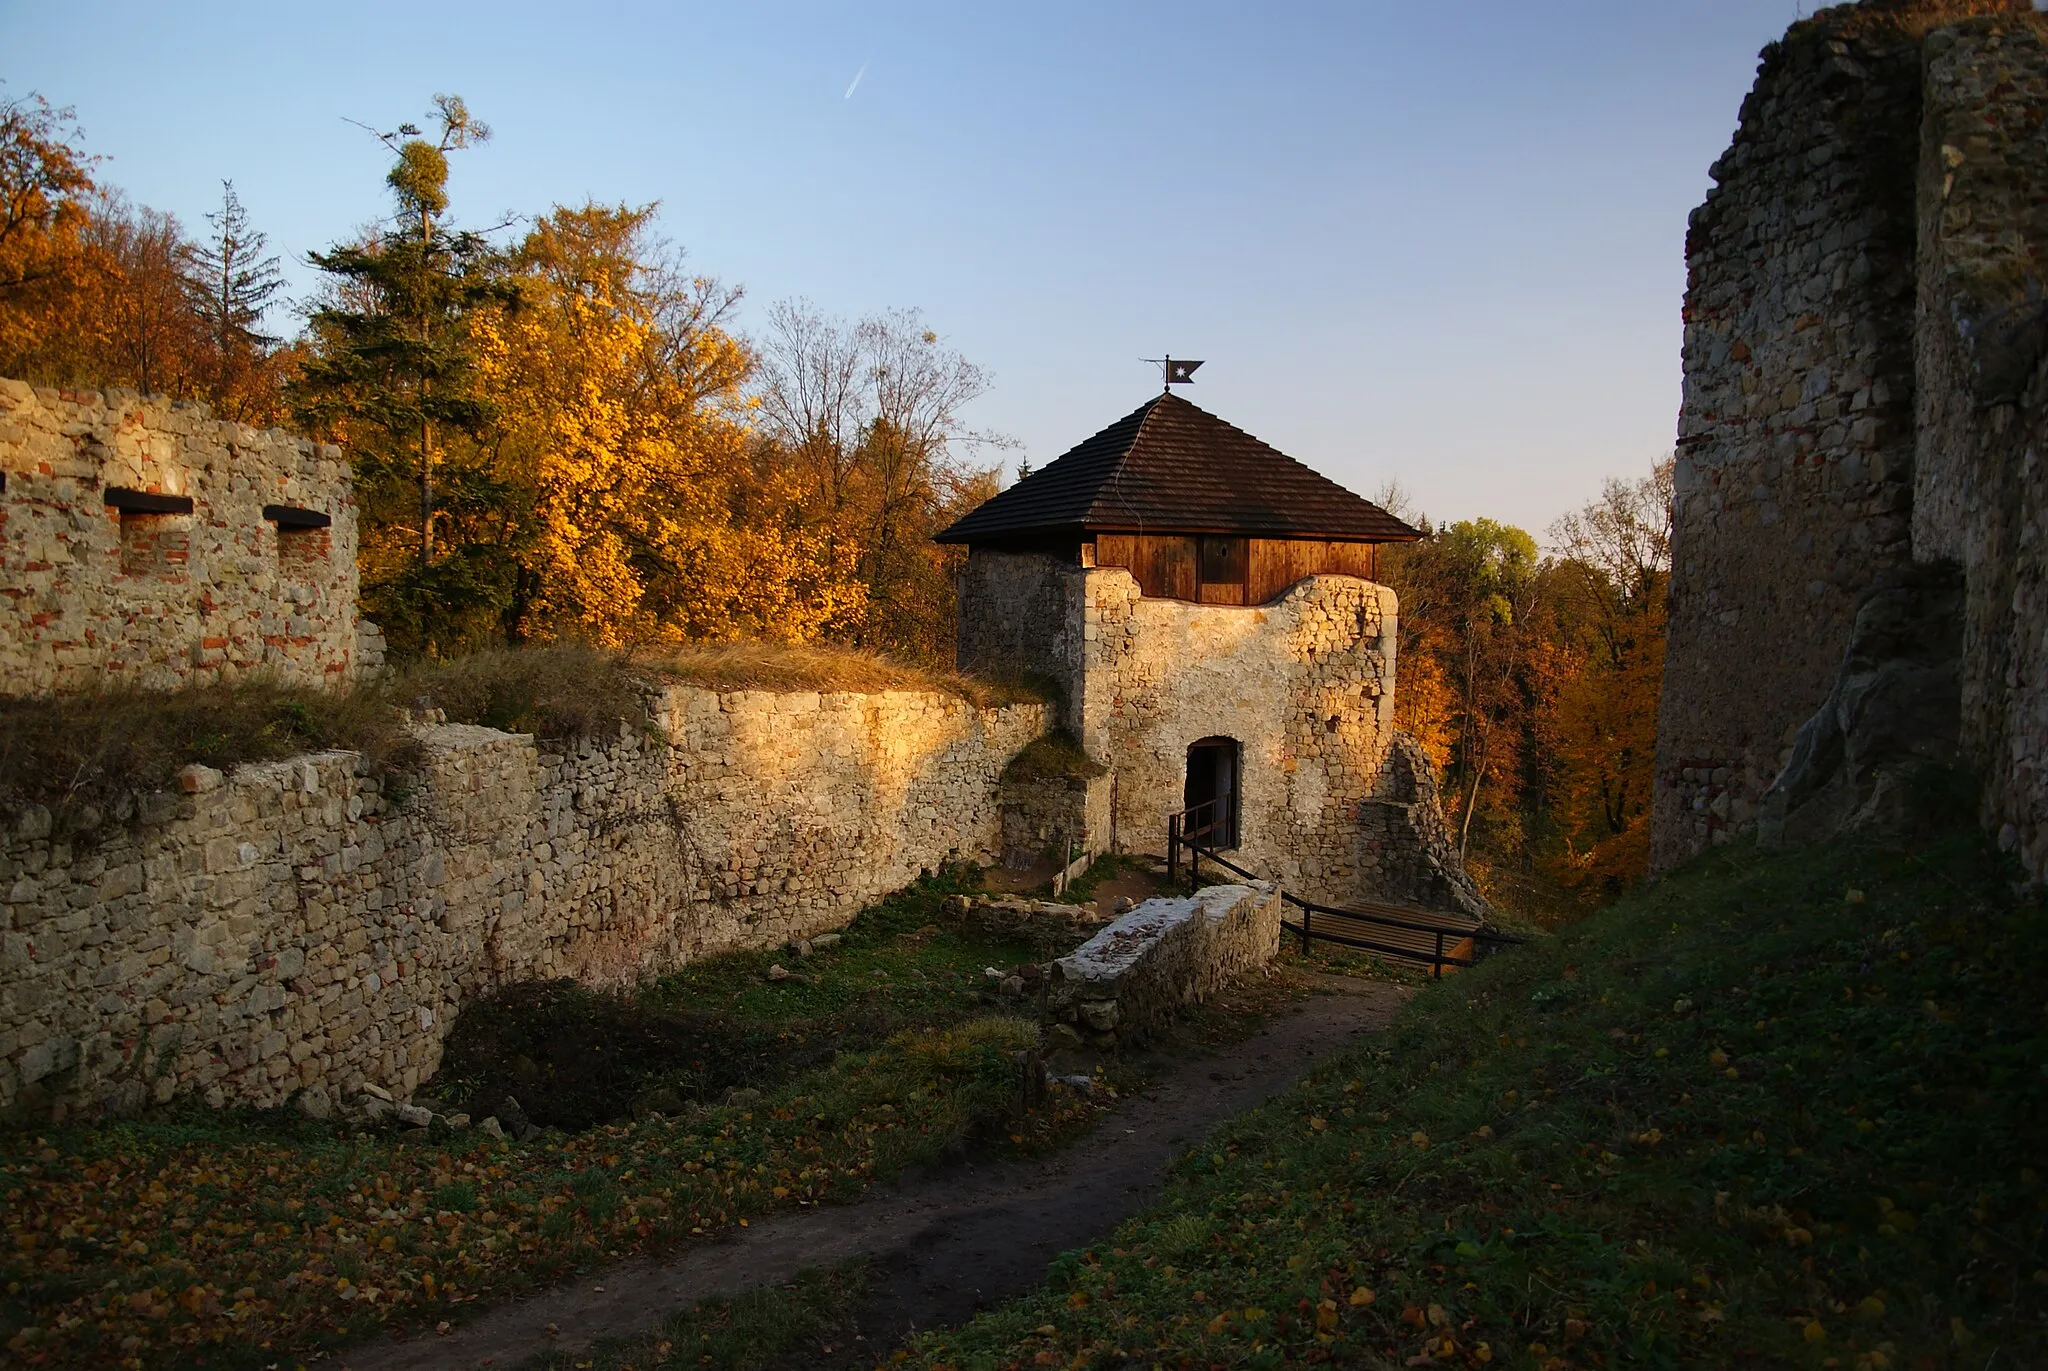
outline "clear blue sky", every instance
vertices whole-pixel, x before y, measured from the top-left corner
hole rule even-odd
[[[472,225],[585,199],[662,202],[665,229],[702,271],[747,289],[746,326],[773,300],[801,295],[844,315],[909,305],[995,378],[971,420],[1017,437],[1040,464],[1145,400],[1158,381],[1138,358],[1171,353],[1208,360],[1188,397],[1368,495],[1396,477],[1437,520],[1486,515],[1541,529],[1594,494],[1603,476],[1641,472],[1671,445],[1677,411],[1684,224],[1730,134],[1759,49],[1809,6],[1787,0],[1493,0],[1328,3],[728,4],[242,5],[0,0],[0,78],[74,108],[108,181],[197,228],[228,177],[274,245],[295,260],[385,212],[386,152],[344,117],[386,127],[424,115],[434,91],[460,92],[497,137],[454,163],[455,212]]]

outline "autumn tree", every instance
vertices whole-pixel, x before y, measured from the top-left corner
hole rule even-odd
[[[173,215],[136,204],[116,188],[94,183],[70,113],[33,96],[0,104],[0,342],[0,372],[66,386],[126,386],[175,398],[204,397],[230,418],[275,420],[278,414],[271,338],[255,333],[264,306],[282,284],[275,257],[264,258],[262,235],[252,231],[230,184],[222,213],[208,216],[212,237],[196,244]]]
[[[192,260],[192,245],[175,215],[134,204],[117,189],[101,187],[94,195],[82,235],[95,268],[82,286],[83,305],[96,324],[82,339],[75,366],[84,384],[124,384],[148,393],[184,399],[197,394],[205,347],[203,324],[190,308],[185,284]]]
[[[278,256],[267,252],[267,236],[253,227],[231,180],[222,182],[222,206],[206,216],[210,233],[188,251],[183,282],[188,304],[201,325],[204,349],[196,384],[218,414],[245,422],[274,419],[279,399],[274,355],[280,338],[262,331],[265,315],[284,282]]]
[[[748,351],[725,325],[738,293],[684,271],[677,256],[653,236],[654,206],[557,208],[537,224],[507,260],[520,305],[480,315],[476,322],[479,375],[499,406],[492,429],[493,473],[508,497],[503,513],[514,592],[505,631],[517,639],[572,638],[608,645],[747,636],[800,641],[816,638],[859,601],[847,568],[833,566],[823,539],[802,526],[798,488],[781,473],[754,474],[748,459]]]
[[[1566,659],[1543,719],[1542,736],[1550,774],[1548,808],[1560,848],[1547,865],[1560,882],[1588,897],[1610,898],[1641,876],[1647,864],[1649,803],[1654,770],[1656,714],[1662,676],[1669,581],[1673,463],[1667,459],[1641,480],[1608,480],[1599,499],[1554,524],[1550,536],[1560,555],[1552,576],[1558,588],[1560,645]]]
[[[794,478],[801,486],[808,525],[825,540],[831,560],[855,565],[864,607],[843,633],[855,645],[927,659],[950,658],[954,612],[952,578],[957,552],[933,545],[931,535],[995,491],[995,472],[975,458],[1003,441],[969,428],[963,410],[989,387],[988,374],[944,343],[915,310],[889,312],[851,324],[824,316],[806,302],[784,302],[771,310],[762,348],[763,470]]]
[[[1482,518],[1445,525],[1426,539],[1387,558],[1382,574],[1399,595],[1401,640],[1396,650],[1403,677],[1396,694],[1397,708],[1411,676],[1421,678],[1423,700],[1441,714],[1425,718],[1411,703],[1410,726],[1439,747],[1447,797],[1451,798],[1461,857],[1469,850],[1477,818],[1484,809],[1510,816],[1520,796],[1521,740],[1527,714],[1524,676],[1534,642],[1531,631],[1542,590],[1541,564],[1534,538],[1519,528]]]
[[[99,267],[82,238],[95,185],[90,171],[94,160],[83,151],[72,110],[53,108],[42,96],[34,94],[0,102],[0,374],[44,378],[54,363],[61,368],[87,322],[80,293]]]
[[[365,601],[400,646],[429,650],[444,636],[469,637],[501,613],[510,593],[495,559],[473,557],[466,546],[436,557],[436,522],[485,516],[503,502],[481,449],[494,410],[477,386],[469,325],[476,312],[505,302],[501,255],[478,233],[448,226],[448,153],[484,142],[490,134],[456,95],[437,95],[432,140],[411,123],[379,136],[397,159],[386,178],[398,212],[389,228],[309,257],[330,279],[328,298],[310,317],[311,351],[291,392],[300,424],[344,443],[354,459],[364,520]]]

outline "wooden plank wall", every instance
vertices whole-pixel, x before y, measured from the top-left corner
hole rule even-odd
[[[1377,573],[1376,544],[1303,540],[1252,539],[1250,547],[1247,602],[1257,604],[1276,598],[1303,578],[1318,573],[1349,575],[1372,581]]]
[[[1313,540],[1249,539],[1247,583],[1243,585],[1198,584],[1198,544],[1194,535],[1101,533],[1096,535],[1095,565],[1129,568],[1146,596],[1207,603],[1260,604],[1278,597],[1304,577],[1320,573],[1344,574],[1373,580],[1377,572],[1377,545]]]
[[[1095,565],[1123,567],[1130,570],[1139,583],[1143,594],[1154,598],[1197,599],[1197,563],[1196,540],[1193,535],[1142,535],[1105,533],[1096,535]]]

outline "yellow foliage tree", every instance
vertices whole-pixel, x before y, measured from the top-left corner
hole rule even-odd
[[[1655,758],[1656,713],[1662,681],[1670,562],[1669,521],[1673,467],[1668,459],[1639,481],[1609,480],[1600,499],[1556,524],[1551,533],[1563,554],[1552,572],[1560,587],[1559,668],[1546,674],[1554,684],[1549,706],[1541,712],[1539,733],[1548,762],[1549,810],[1561,848],[1546,864],[1554,879],[1589,899],[1611,898],[1643,875],[1648,857],[1648,817]]]
[[[592,206],[558,209],[535,228],[511,259],[519,303],[481,318],[475,340],[480,383],[498,408],[494,468],[522,527],[510,631],[524,639],[574,638],[606,646],[748,636],[807,642],[860,608],[859,584],[792,515],[798,492],[756,479],[748,461],[747,350],[721,323],[737,295],[673,269],[647,241],[654,207]]]
[[[89,305],[88,292],[111,266],[88,242],[89,204],[96,189],[90,170],[95,160],[81,150],[70,110],[53,108],[38,94],[0,101],[0,374],[68,382],[76,379],[75,356],[100,339],[103,330]]]

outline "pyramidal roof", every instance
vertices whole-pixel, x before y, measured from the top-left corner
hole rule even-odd
[[[977,507],[936,537],[941,543],[981,543],[1031,536],[1091,532],[1217,533],[1366,542],[1410,541],[1423,536],[1419,530],[1274,448],[1174,394],[1163,393]]]

